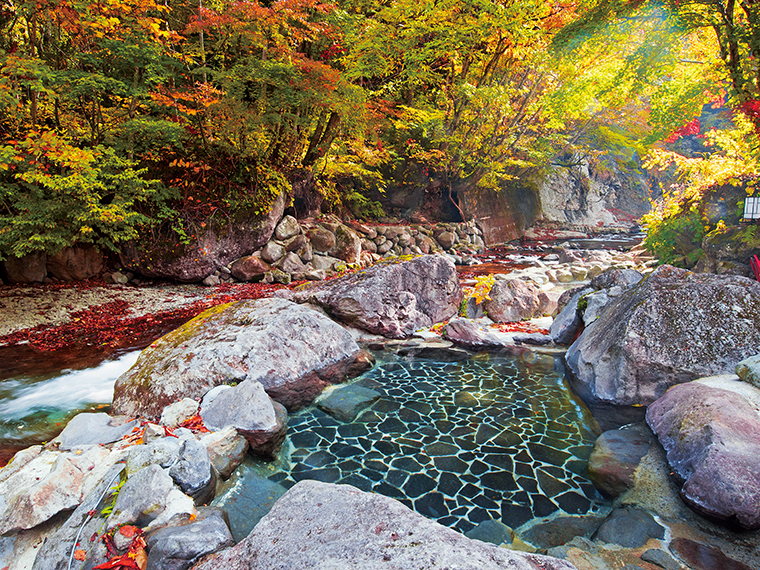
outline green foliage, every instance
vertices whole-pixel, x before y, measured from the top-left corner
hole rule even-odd
[[[672,264],[680,258],[686,257],[694,263],[701,253],[699,247],[705,234],[699,212],[694,208],[684,212],[680,212],[676,215],[650,222],[647,227],[647,236],[644,242],[645,247],[663,263]]]
[[[488,275],[481,275],[476,278],[476,283],[472,286],[463,288],[464,295],[458,311],[459,316],[467,316],[467,305],[470,299],[474,299],[477,305],[481,304],[486,300],[491,300],[489,295],[492,288],[495,283],[495,277],[492,273]]]
[[[522,2],[487,0],[343,0],[336,5],[317,0],[294,0],[186,3],[149,0],[47,3],[19,0],[0,11],[0,199],[0,256],[88,242],[111,249],[153,223],[171,229],[179,241],[191,241],[194,228],[213,215],[266,212],[295,171],[313,179],[327,206],[365,218],[383,216],[380,206],[366,197],[386,187],[383,175],[408,168],[461,193],[478,186],[499,189],[507,180],[522,180],[556,158],[589,146],[611,148],[621,164],[633,165],[649,146],[692,118],[729,75],[739,88],[754,93],[749,76],[753,61],[725,59],[733,45],[744,55],[755,46],[754,20],[738,11],[733,22],[718,22],[711,2],[681,2],[533,0]]]
[[[80,243],[93,244],[101,248],[115,250],[118,243],[138,237],[138,227],[149,223],[150,219],[138,211],[138,205],[167,198],[160,185],[144,180],[144,171],[137,170],[134,163],[118,157],[111,148],[99,147],[86,151],[74,147],[62,137],[51,131],[33,131],[23,140],[0,148],[0,254],[3,258],[12,255],[19,257],[40,250],[55,253],[64,247]]]

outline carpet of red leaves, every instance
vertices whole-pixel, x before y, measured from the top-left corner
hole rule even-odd
[[[223,284],[214,288],[206,298],[177,309],[135,317],[125,316],[130,304],[123,300],[116,300],[72,313],[70,322],[57,326],[40,325],[0,337],[0,344],[11,345],[27,344],[41,350],[60,350],[74,345],[103,346],[114,347],[131,346],[153,333],[159,336],[165,332],[168,324],[173,328],[189,320],[210,307],[234,301],[267,297],[284,286],[269,284],[247,283],[245,284]],[[77,289],[85,289],[106,284],[94,281],[78,282]],[[53,284],[42,287],[53,290],[72,286],[69,284]]]

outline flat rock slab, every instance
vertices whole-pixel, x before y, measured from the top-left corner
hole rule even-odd
[[[676,476],[682,483],[681,496],[696,512],[727,521],[735,521],[745,529],[760,529],[760,414],[757,410],[760,397],[751,400],[740,392],[697,381],[673,387],[647,409],[647,421],[667,452],[667,459]],[[750,385],[737,382],[744,391],[751,389],[760,395],[760,391]],[[720,386],[721,381],[712,382]]]
[[[463,296],[455,266],[451,261],[440,255],[426,255],[406,261],[383,261],[367,269],[297,291],[292,296],[293,300],[300,303],[309,302],[323,307],[333,316],[344,323],[391,338],[406,338],[417,330],[448,319],[455,315]]]
[[[644,424],[623,429],[605,431],[596,441],[588,463],[589,477],[596,487],[607,496],[616,497],[622,494],[632,487],[634,482],[633,475],[642,458],[647,454],[653,440],[651,433]]]
[[[88,445],[114,443],[129,433],[140,423],[136,420],[126,421],[125,417],[120,418],[111,416],[105,413],[81,413],[72,418],[61,433],[53,442],[59,442],[59,450],[70,450]]]
[[[0,536],[9,532],[32,528],[60,513],[77,507],[118,458],[118,453],[112,454],[102,446],[88,446],[84,451],[64,452],[44,450],[36,446],[20,452],[14,460],[0,472]]]
[[[476,527],[464,534],[469,538],[497,545],[504,543],[510,544],[514,539],[514,530],[500,521],[489,519],[478,524]]]
[[[752,567],[727,556],[718,548],[699,543],[686,538],[679,537],[670,542],[670,549],[693,570],[752,570]]]
[[[561,516],[548,521],[536,524],[520,533],[520,538],[539,548],[547,549],[565,544],[578,536],[589,537],[595,533],[604,519],[597,516]]]
[[[374,390],[354,384],[338,387],[322,398],[317,402],[317,406],[322,410],[339,420],[347,422],[353,421],[360,412],[376,400],[380,398],[380,394]]]
[[[317,311],[279,298],[237,302],[212,308],[155,342],[141,354],[136,364],[116,381],[112,410],[117,413],[157,419],[166,405],[187,397],[199,399],[214,386],[251,380],[260,382],[271,397],[291,410],[309,404],[328,384],[362,372],[371,366],[371,361],[345,329]]]
[[[549,557],[520,553],[470,539],[455,531],[440,525],[409,509],[399,502],[379,494],[367,493],[350,486],[307,481],[302,481],[289,490],[256,526],[248,537],[233,548],[207,558],[197,565],[195,570],[238,570],[260,568],[283,570],[315,568],[338,570],[360,568],[364,570],[408,570],[414,568],[433,570],[452,568],[459,570],[493,570],[507,568],[514,570],[573,570],[573,566],[567,562]]]
[[[737,362],[760,352],[760,283],[743,277],[694,273],[665,265],[660,267],[638,285],[624,293],[594,322],[590,324],[568,350],[566,360],[574,376],[573,387],[580,396],[593,410],[599,405],[622,406],[643,406],[651,404],[671,386],[705,376],[733,372]]]
[[[606,543],[615,544],[628,548],[635,548],[645,545],[650,538],[662,539],[665,535],[665,528],[655,521],[651,514],[645,511],[634,508],[621,508],[613,511],[601,525],[595,535],[595,539]]]
[[[503,347],[505,343],[496,335],[484,327],[470,319],[458,317],[453,317],[446,325],[443,331],[445,338],[460,346],[470,349],[482,349],[499,347]]]

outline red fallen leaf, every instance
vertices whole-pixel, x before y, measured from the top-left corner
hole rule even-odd
[[[98,533],[96,532],[94,532],[90,539],[91,543],[92,542],[96,541],[98,537]]]
[[[495,328],[500,332],[508,333],[509,332],[534,333],[548,334],[548,330],[536,326],[528,322],[512,322],[510,323],[502,323],[491,325],[491,328]]]
[[[83,561],[86,559],[87,555],[86,551],[81,549],[76,549],[74,552],[74,558],[78,561]]]
[[[194,415],[180,423],[178,427],[183,427],[189,429],[194,432],[206,433],[210,431],[204,426],[202,418],[198,415]]]
[[[106,548],[108,557],[112,557],[117,554],[117,550],[114,543],[113,538],[110,534],[105,534],[102,536],[102,540]]]
[[[71,322],[58,326],[41,325],[6,335],[0,336],[0,343],[11,345],[25,343],[42,350],[58,350],[72,345],[113,346],[122,346],[133,342],[144,335],[153,338],[161,331],[157,328],[166,324],[176,326],[192,318],[210,307],[232,301],[268,297],[275,291],[282,288],[282,285],[256,283],[236,284],[225,283],[213,289],[217,295],[211,294],[206,298],[177,309],[133,318],[125,317],[130,304],[124,300],[116,300],[81,311],[72,312]],[[114,287],[101,281],[78,282],[74,287],[66,283],[41,285],[34,287],[46,291],[69,289],[81,290],[97,287]]]
[[[143,530],[133,525],[126,525],[119,528],[119,531],[121,535],[127,538],[132,538],[138,535],[142,534]]]
[[[106,562],[94,567],[93,570],[141,570],[137,564],[134,557],[129,555],[132,553],[126,553],[126,554],[116,557],[110,559]]]
[[[173,437],[178,438],[178,437],[173,431],[173,430],[165,426],[164,427],[165,435],[168,437]]]
[[[119,556],[113,556],[107,561],[97,566],[93,567],[93,570],[145,570],[147,559],[145,552],[146,542],[141,536],[136,535],[129,547],[127,553]]]

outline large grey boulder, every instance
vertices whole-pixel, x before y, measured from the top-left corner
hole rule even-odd
[[[249,442],[232,426],[227,427],[215,432],[211,432],[202,436],[200,440],[207,449],[211,463],[223,479],[227,479],[244,460],[249,449]]]
[[[357,263],[359,259],[362,250],[361,245],[361,238],[350,228],[340,223],[335,231],[336,244],[328,252],[330,255],[338,258],[348,263]]]
[[[206,504],[213,498],[217,480],[216,473],[211,463],[207,449],[202,443],[195,439],[187,439],[182,443],[177,460],[169,470],[169,474],[182,492],[194,499],[196,504]]]
[[[489,294],[490,299],[486,299],[483,304],[487,315],[496,322],[515,322],[529,319],[552,312],[554,308],[549,297],[531,282],[520,279],[497,280]]]
[[[154,343],[141,354],[136,364],[116,381],[112,410],[117,413],[157,419],[168,404],[186,397],[201,399],[214,386],[251,380],[261,382],[268,394],[288,408],[295,408],[308,404],[330,383],[336,383],[365,370],[371,362],[345,329],[317,311],[279,298],[243,301],[211,308]]]
[[[409,336],[416,330],[446,320],[455,315],[462,297],[462,293],[454,264],[442,256],[430,255],[418,257],[408,261],[396,260],[381,262],[371,267],[328,282],[318,284],[295,292],[292,297],[298,303],[310,302],[323,307],[334,317],[346,323],[371,332],[393,338],[403,338]]]
[[[555,317],[549,330],[549,334],[554,342],[558,344],[568,345],[572,343],[576,336],[583,320],[582,313],[579,309],[580,298],[594,290],[589,288],[583,288],[575,293],[565,305],[559,314]]]
[[[313,481],[302,481],[289,490],[256,526],[247,538],[232,548],[204,559],[196,566],[196,570],[249,570],[263,568],[270,570],[317,569],[345,570],[359,568],[363,570],[408,570],[414,568],[433,570],[452,568],[459,570],[493,570],[507,568],[514,570],[574,570],[570,563],[553,558],[507,550],[469,538],[415,513],[396,500],[377,494],[363,492],[351,486],[330,484]]]
[[[317,406],[322,410],[334,417],[345,422],[352,422],[361,411],[380,398],[381,394],[374,390],[355,384],[338,387],[317,401]]]
[[[629,548],[636,548],[645,545],[650,538],[662,539],[665,537],[665,528],[655,521],[651,514],[640,509],[624,507],[614,510],[600,526],[594,537],[596,540]]]
[[[223,508],[228,514],[231,532],[237,542],[244,540],[258,522],[267,514],[277,500],[288,490],[284,487],[262,476],[253,468],[249,465],[245,465],[234,474],[234,483],[226,493],[216,498],[213,505]]]
[[[647,421],[667,452],[667,459],[675,475],[682,483],[681,496],[695,511],[717,518],[735,522],[747,529],[760,528],[760,415],[760,390],[730,377],[720,377],[692,382],[671,388],[647,409]]]
[[[622,494],[632,487],[634,483],[634,473],[642,458],[647,454],[653,440],[651,434],[645,425],[639,424],[621,429],[605,431],[596,441],[588,462],[589,478],[595,486],[607,496],[616,497]]]
[[[334,234],[330,231],[322,227],[317,226],[308,230],[307,235],[314,250],[321,252],[327,252],[333,249],[336,244],[336,239]]]
[[[104,521],[104,515],[98,511],[98,507],[113,498],[114,492],[108,493],[108,489],[118,483],[118,476],[124,468],[120,463],[111,467],[102,480],[85,498],[63,524],[60,528],[46,537],[34,560],[33,570],[69,570],[69,558],[71,554],[72,547],[76,542],[78,537],[90,536],[101,531]],[[86,551],[88,560],[95,560],[98,554],[104,553],[105,549],[101,541],[93,541],[85,540],[78,543],[77,548]]]
[[[129,477],[121,489],[114,504],[112,514],[108,517],[107,525],[109,529],[125,524],[134,524],[138,526],[144,526],[156,519],[166,508],[167,497],[173,488],[173,482],[171,476],[157,464],[152,464]]]
[[[169,437],[165,437],[146,444],[132,446],[128,448],[126,466],[127,464],[127,474],[131,476],[133,474],[152,464],[156,464],[163,468],[168,468],[172,466],[178,458],[180,453],[181,443],[177,438]]]
[[[203,399],[200,415],[207,427],[213,430],[220,430],[230,426],[234,427],[248,442],[252,451],[266,457],[274,457],[278,452],[285,437],[287,428],[287,412],[283,406],[268,396],[260,382],[255,380],[247,380],[234,387],[224,387],[209,401]]]
[[[276,239],[281,240],[286,240],[295,236],[300,233],[300,227],[298,221],[293,216],[287,215],[282,218],[282,219],[276,226],[274,234]]]
[[[230,216],[221,215],[209,217],[205,222],[205,227],[199,229],[196,224],[195,237],[188,243],[178,243],[173,239],[133,242],[123,245],[120,250],[120,259],[123,266],[146,277],[153,278],[167,278],[185,282],[199,282],[219,268],[243,256],[250,254],[267,243],[283,213],[285,204],[285,193],[280,193],[274,200],[266,212],[258,214],[247,211],[242,211]]]
[[[590,285],[596,290],[607,289],[615,286],[619,286],[624,289],[629,288],[637,284],[643,279],[643,275],[638,271],[631,269],[611,269],[600,274],[591,279]]]
[[[739,361],[760,351],[760,283],[743,277],[698,274],[668,266],[661,266],[637,286],[624,293],[588,326],[567,352],[566,360],[574,376],[573,387],[592,408],[605,405],[620,406],[640,406],[650,404],[662,395],[668,387],[704,376],[732,372]]]

